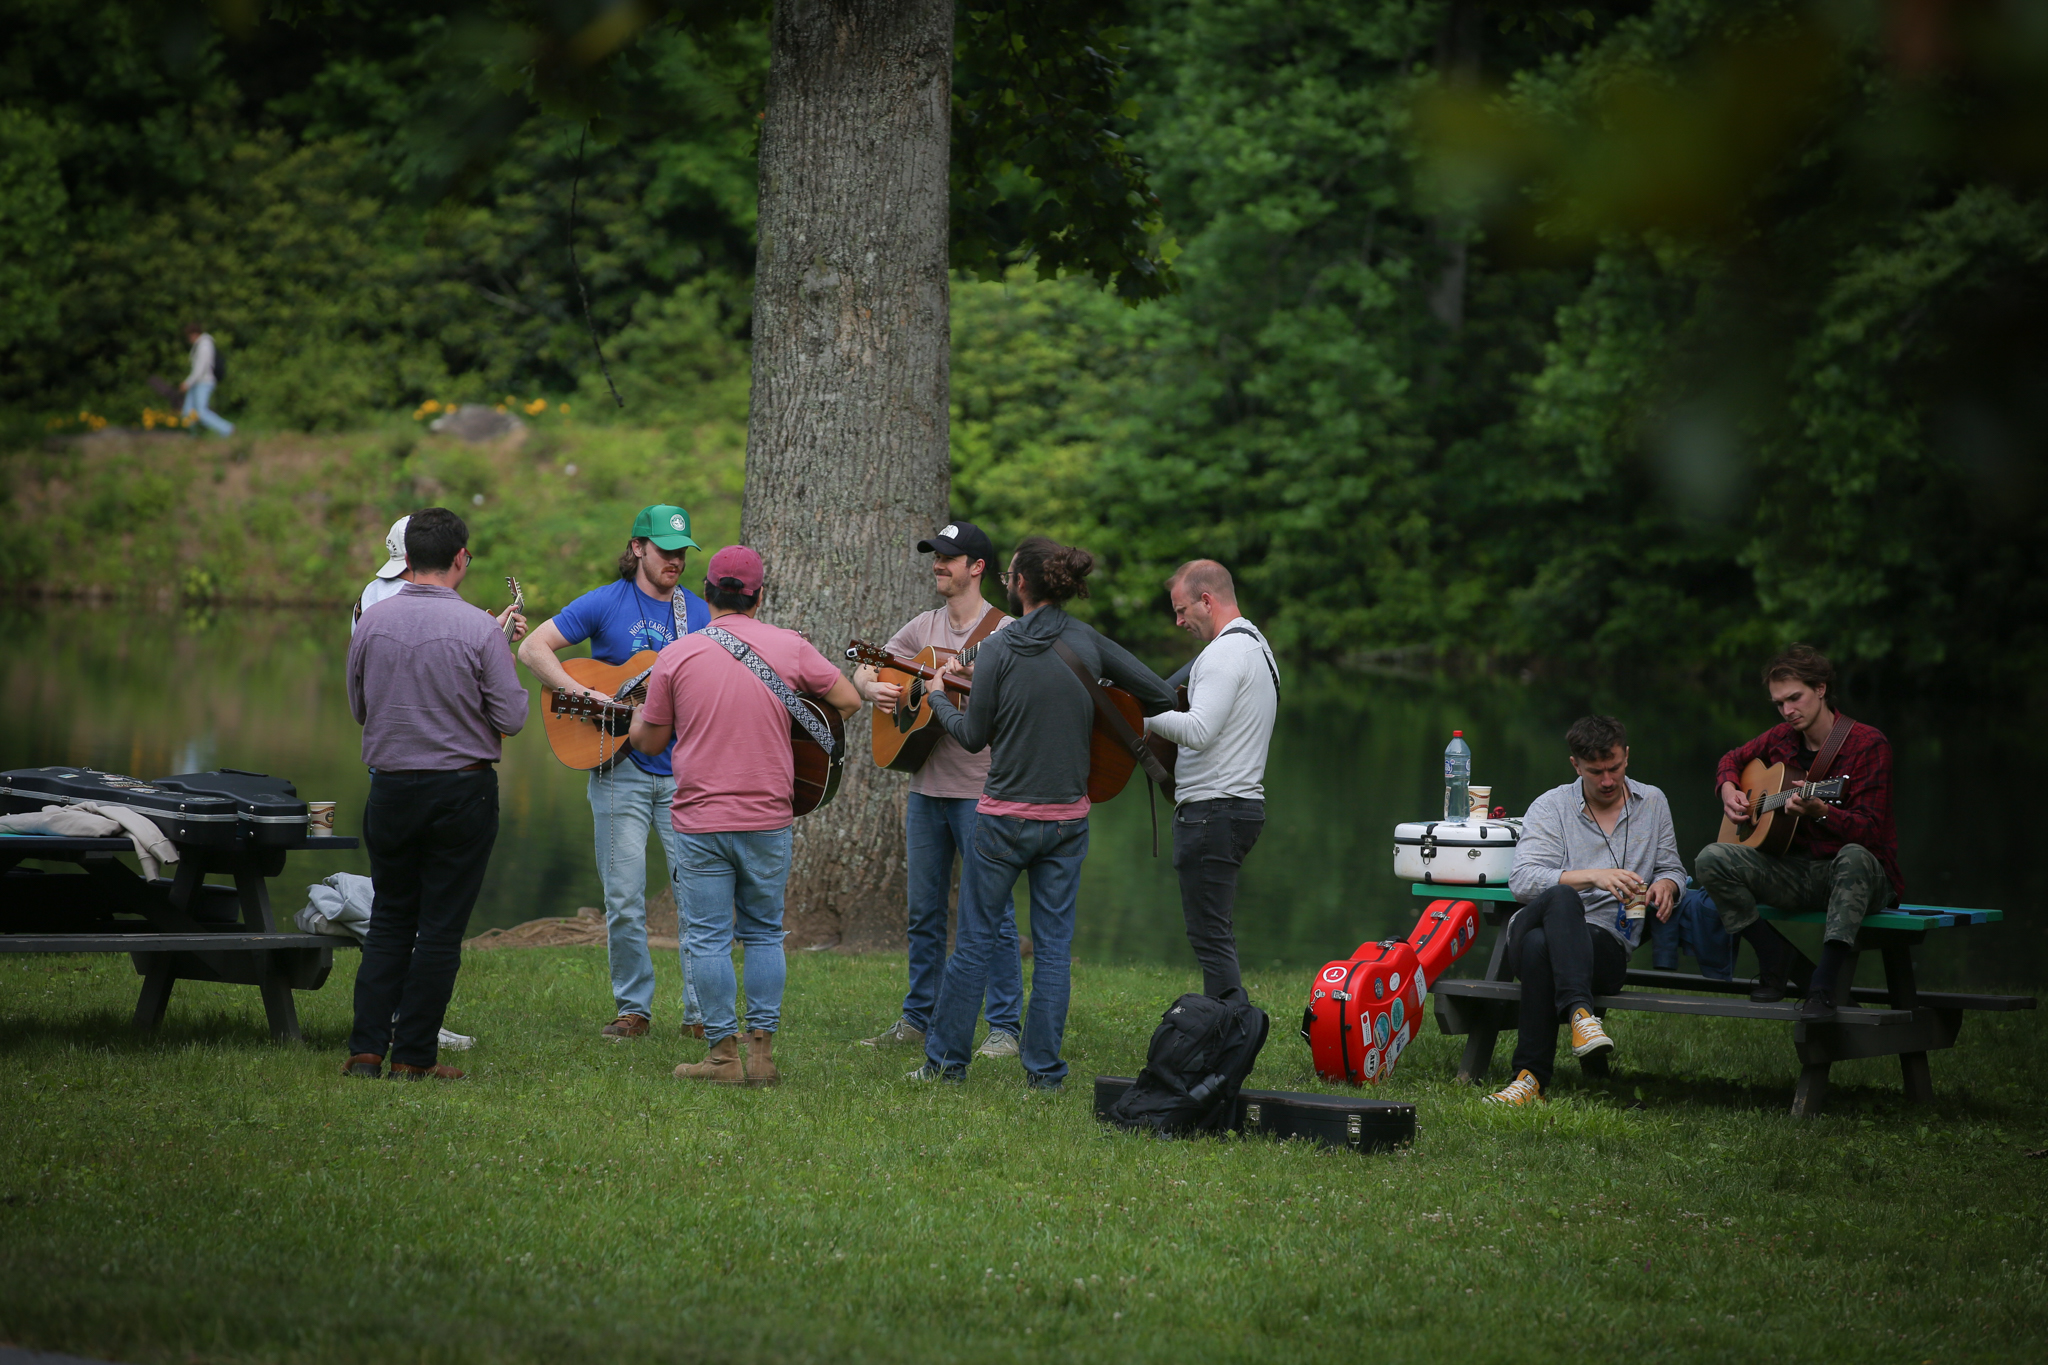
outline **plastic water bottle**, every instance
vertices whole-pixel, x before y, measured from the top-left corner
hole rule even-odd
[[[1444,761],[1445,791],[1443,820],[1448,823],[1467,823],[1469,815],[1469,780],[1471,769],[1471,748],[1464,739],[1461,731],[1453,731],[1453,736],[1445,751]]]

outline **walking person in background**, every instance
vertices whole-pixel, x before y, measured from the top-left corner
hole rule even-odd
[[[218,381],[219,369],[218,349],[212,336],[195,322],[187,325],[186,336],[190,345],[190,371],[179,387],[184,394],[182,416],[187,425],[196,420],[220,436],[232,435],[235,429],[233,425],[210,410],[209,402]]]
[[[1203,993],[1218,997],[1242,984],[1234,935],[1233,910],[1239,870],[1264,827],[1263,775],[1280,697],[1277,665],[1261,633],[1239,610],[1230,573],[1213,559],[1182,564],[1167,584],[1177,623],[1206,644],[1189,671],[1187,711],[1166,710],[1147,719],[1146,729],[1180,747],[1174,775],[1173,863],[1180,883],[1186,934],[1203,973]]]
[[[363,828],[376,893],[354,993],[354,1024],[343,1075],[376,1079],[389,1053],[391,1078],[461,1079],[463,1072],[437,1062],[437,1043],[459,965],[462,938],[483,879],[498,828],[498,786],[493,764],[501,757],[501,738],[524,728],[528,703],[502,632],[456,592],[471,563],[465,523],[447,508],[429,508],[413,516],[406,530],[406,555],[415,578],[363,620],[348,650],[346,685],[352,713],[364,729],[362,755],[372,775]]]
[[[713,611],[702,598],[678,585],[690,550],[695,549],[689,511],[677,505],[652,505],[638,512],[612,581],[577,598],[536,629],[518,656],[547,688],[576,695],[599,695],[568,676],[557,656],[588,639],[594,660],[619,665],[641,651],[659,651],[709,624]],[[661,841],[671,882],[679,865],[677,835],[669,814],[677,784],[670,752],[645,752],[627,745],[625,759],[590,775],[586,788],[593,815],[596,858],[602,884],[615,1018],[599,1030],[603,1039],[628,1040],[646,1036],[651,1026],[656,981],[646,929],[647,842],[650,825]],[[683,1030],[702,1037],[703,1027],[684,954]]]
[[[963,889],[955,950],[947,963],[925,1048],[926,1062],[909,1079],[963,1081],[971,1058],[975,1014],[983,1001],[998,934],[997,916],[1021,874],[1030,876],[1033,977],[1020,1050],[1029,1088],[1059,1091],[1069,1068],[1060,1055],[1071,989],[1070,958],[1081,867],[1088,849],[1090,747],[1096,708],[1082,676],[1114,682],[1134,694],[1147,715],[1167,710],[1173,698],[1165,683],[1120,646],[1062,610],[1065,602],[1084,592],[1094,561],[1088,552],[1033,535],[1018,544],[1004,579],[1016,621],[989,637],[980,651],[966,711],[954,706],[939,683],[931,692],[934,716],[969,754],[992,749],[989,774],[979,802],[964,877],[975,879],[972,895]],[[957,659],[941,669],[941,677],[960,672]]]
[[[906,809],[909,982],[898,1021],[878,1035],[860,1041],[870,1046],[923,1046],[945,966],[950,891],[957,853],[964,868],[980,796],[990,767],[988,753],[969,754],[949,735],[941,735],[911,780]],[[983,599],[984,576],[994,563],[994,548],[984,531],[970,522],[953,522],[917,545],[920,553],[931,554],[935,589],[945,604],[912,618],[886,642],[887,653],[911,659],[927,647],[962,652],[1012,619]],[[1013,902],[1007,899],[997,919],[997,936],[990,963],[985,1008],[990,1031],[976,1055],[991,1058],[1018,1056],[1022,1006],[1022,969]],[[875,668],[863,666],[854,671],[853,683],[881,715],[893,715],[903,699],[901,686],[879,681]],[[962,903],[972,894],[973,882],[963,875],[960,885]]]
[[[861,705],[854,685],[801,634],[757,620],[765,575],[760,557],[746,546],[728,546],[710,557],[705,587],[712,623],[662,651],[628,737],[641,754],[674,753],[676,774],[671,820],[677,854],[672,877],[687,962],[710,1046],[705,1061],[675,1067],[676,1079],[762,1086],[780,1081],[772,1054],[785,980],[782,917],[793,844],[794,753],[791,738],[792,712],[757,664],[791,692],[814,694],[847,718]],[[738,988],[731,947],[735,938],[744,946],[747,1018],[745,1061],[739,1051]]]

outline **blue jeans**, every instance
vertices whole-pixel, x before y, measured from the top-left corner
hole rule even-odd
[[[779,830],[693,834],[677,833],[678,859],[672,870],[675,894],[683,924],[682,950],[703,1014],[706,1040],[714,1044],[738,1033],[737,998],[739,983],[730,948],[736,936],[745,949],[746,1027],[773,1033],[777,1029],[786,973],[782,925],[786,882],[792,861],[793,829],[787,826]]]
[[[997,908],[1009,898],[1019,875],[1029,872],[1034,965],[1030,1001],[1021,1036],[1022,1064],[1031,1082],[1046,1085],[1062,1082],[1068,1069],[1060,1054],[1071,988],[1070,957],[1081,867],[1089,847],[1088,819],[1055,822],[1026,820],[977,813],[964,875],[956,948],[946,967],[926,1047],[927,1060],[953,1076],[964,1075],[972,1051],[975,1013],[983,999],[999,932]]]
[[[198,381],[186,390],[181,414],[188,421],[194,417],[212,431],[221,435],[232,435],[235,429],[232,424],[211,411],[208,405],[215,384],[211,381]]]
[[[910,792],[907,807],[909,985],[902,1007],[902,1018],[919,1031],[929,1031],[945,967],[948,932],[948,900],[956,851],[962,856],[963,872],[960,893],[960,918],[965,923],[974,882],[966,873],[976,816],[976,799],[932,797]],[[1019,1034],[1022,1005],[1022,968],[1012,897],[1006,896],[996,923],[984,1008],[991,1028]]]
[[[646,929],[647,835],[651,825],[661,839],[671,879],[678,862],[678,838],[671,816],[674,778],[647,774],[628,758],[605,773],[592,773],[587,788],[593,814],[595,854],[602,884],[612,990],[618,1012],[652,1019],[656,983]],[[691,981],[687,954],[683,954],[685,1026],[701,1020]]]
[[[1681,893],[1670,921],[1658,922],[1652,914],[1650,927],[1654,968],[1669,971],[1678,969],[1681,950],[1697,958],[1701,976],[1732,981],[1738,940],[1724,931],[1718,909],[1708,892],[1694,887]]]

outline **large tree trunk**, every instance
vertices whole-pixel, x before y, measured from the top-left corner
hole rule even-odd
[[[741,537],[762,555],[768,573],[763,618],[803,631],[835,660],[850,636],[879,640],[935,600],[914,543],[946,520],[949,494],[948,208],[953,0],[777,0],[759,170],[759,243],[753,323],[753,376]],[[849,727],[845,781],[833,804],[799,822],[787,903],[795,943],[838,940],[850,947],[901,946],[905,911],[904,780],[871,764],[865,710]]]

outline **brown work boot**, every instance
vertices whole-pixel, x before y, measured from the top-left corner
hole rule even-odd
[[[777,1085],[781,1078],[772,1058],[773,1032],[751,1028],[747,1033],[745,1064],[746,1084],[755,1087]]]
[[[612,1022],[602,1027],[601,1036],[613,1040],[623,1040],[645,1037],[650,1029],[650,1020],[645,1016],[632,1013],[622,1013]]]
[[[378,1054],[356,1054],[350,1056],[345,1062],[341,1073],[344,1077],[374,1079],[382,1078],[383,1057]]]
[[[737,1037],[729,1036],[713,1044],[704,1062],[679,1064],[673,1071],[674,1078],[681,1080],[697,1080],[723,1084],[742,1084],[746,1079],[741,1062]]]
[[[446,1063],[425,1067],[393,1062],[389,1069],[389,1079],[416,1081],[426,1079],[459,1080],[467,1078],[464,1072]]]

